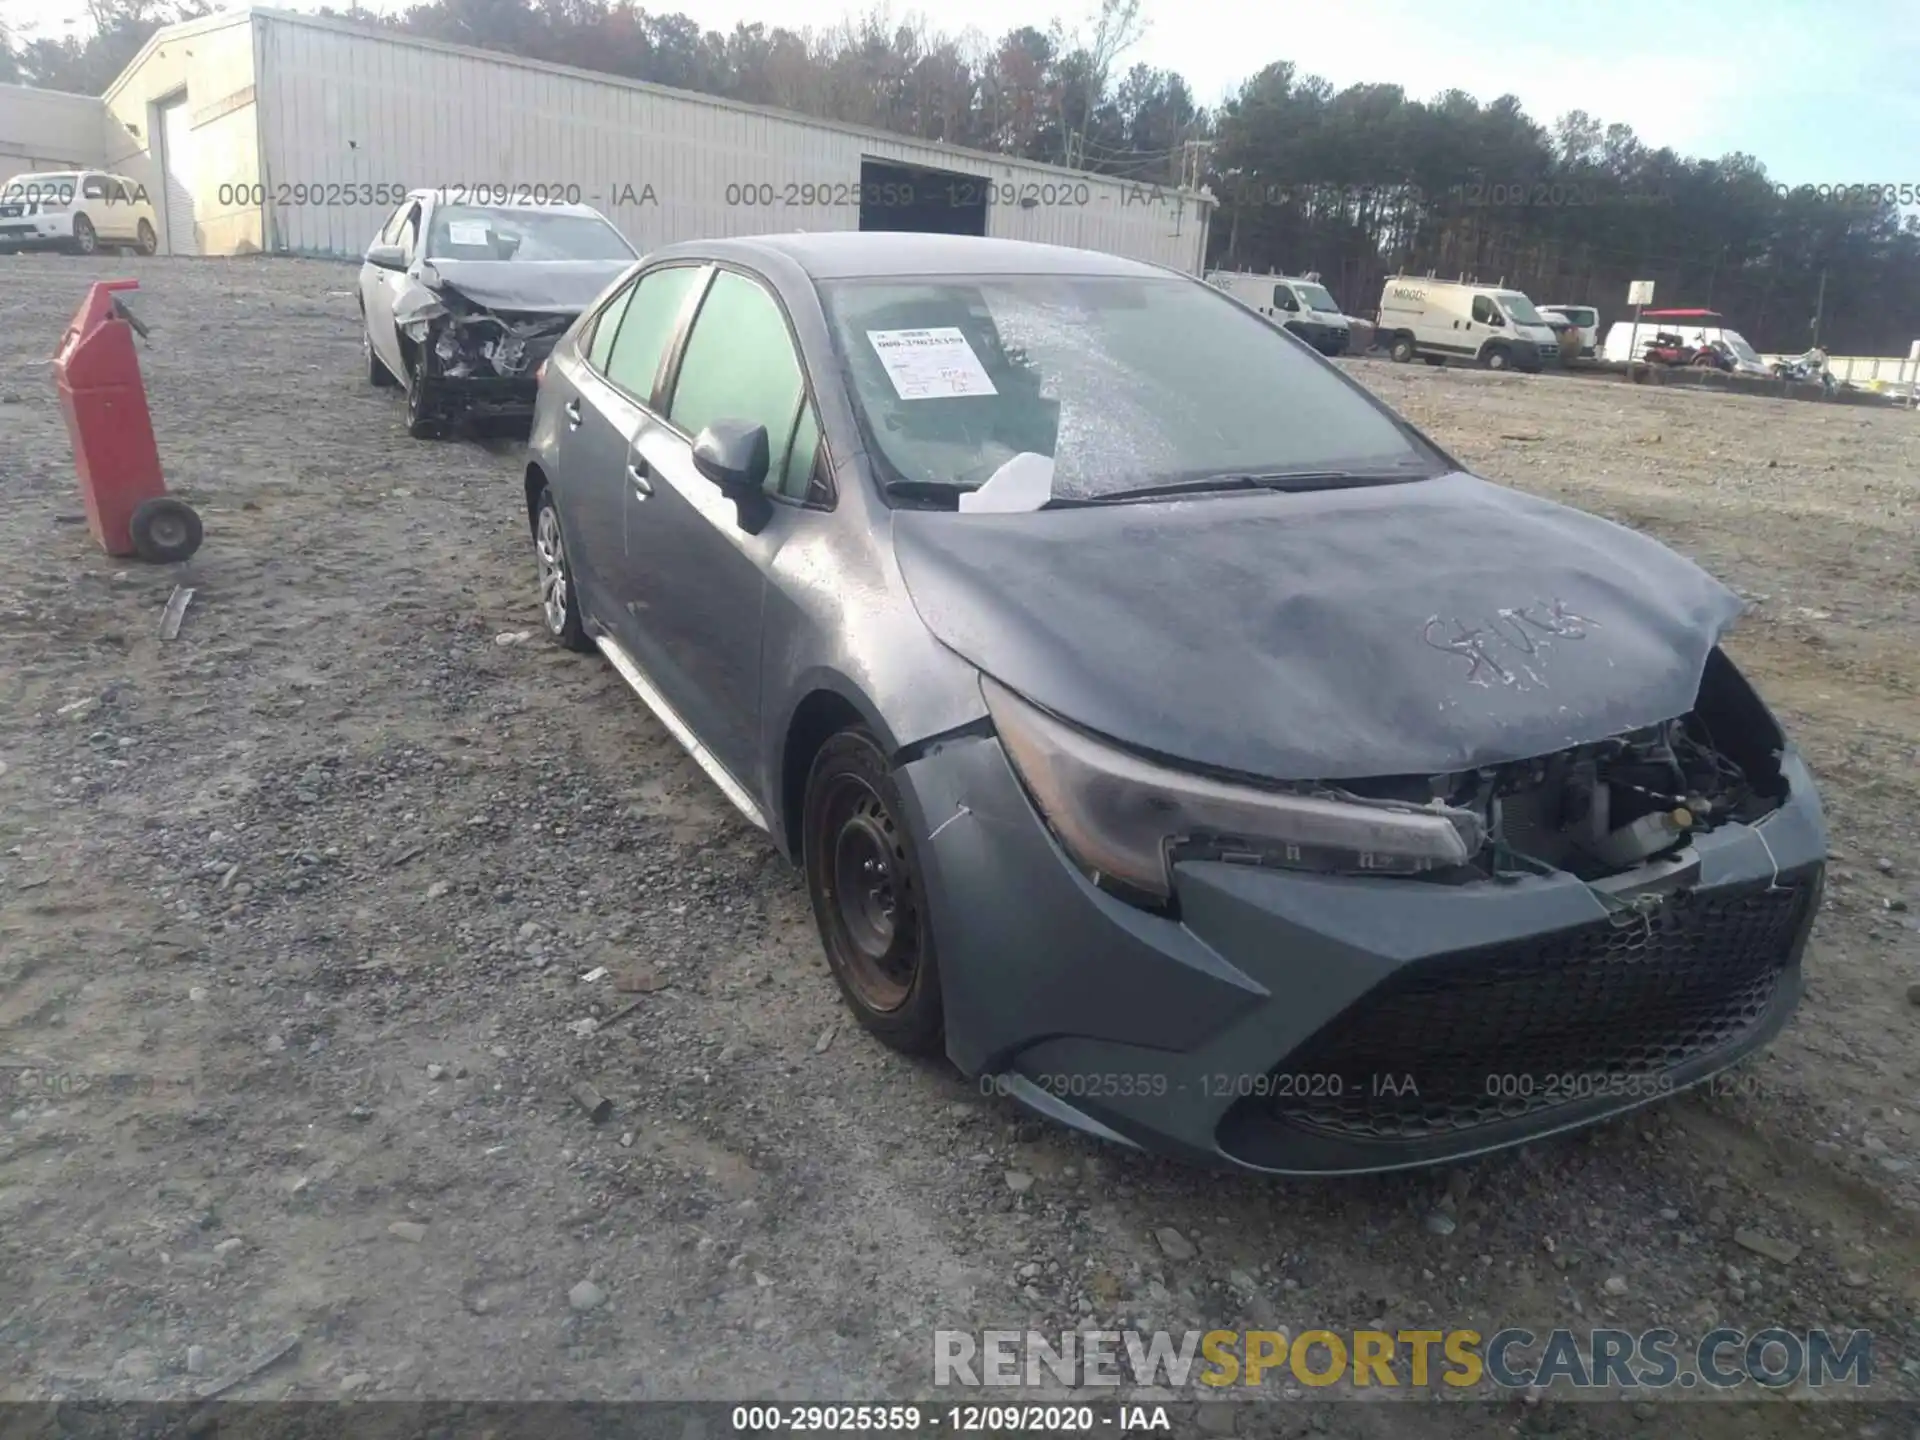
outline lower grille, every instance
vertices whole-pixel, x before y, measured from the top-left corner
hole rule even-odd
[[[1345,1139],[1387,1141],[1437,1137],[1610,1095],[1627,1102],[1661,1094],[1661,1077],[1679,1066],[1734,1045],[1761,1024],[1772,1006],[1812,896],[1811,886],[1798,884],[1728,897],[1675,896],[1651,913],[1444,956],[1410,965],[1324,1027],[1269,1077],[1267,1111],[1272,1119]]]

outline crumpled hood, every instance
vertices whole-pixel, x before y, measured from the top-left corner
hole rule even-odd
[[[427,260],[419,271],[419,280],[431,290],[433,277],[471,302],[489,310],[565,314],[578,314],[634,264],[630,260],[521,262],[457,260]]]
[[[1539,756],[1684,714],[1695,702],[1707,657],[1744,603],[1704,571],[1652,539],[1593,516],[1461,474],[1413,484],[1289,495],[1273,493],[1018,514],[894,511],[893,543],[915,606],[936,637],[982,670],[1055,714],[1129,746],[1192,764],[1288,781],[1435,774]]]

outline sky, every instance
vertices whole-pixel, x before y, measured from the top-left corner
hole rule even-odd
[[[1455,86],[1485,101],[1512,92],[1541,124],[1577,107],[1607,122],[1626,121],[1649,144],[1713,158],[1737,150],[1756,156],[1776,181],[1793,185],[1920,184],[1920,0],[1320,0],[1142,0],[1148,29],[1126,58],[1182,73],[1202,103],[1213,104],[1267,62],[1284,59],[1335,84],[1396,83],[1421,99]],[[643,0],[643,9],[685,12],[705,27],[726,30],[742,20],[822,29],[872,5],[845,0]],[[1093,0],[967,0],[963,22],[992,37],[1054,13],[1070,26],[1090,16]],[[0,16],[20,37],[86,32],[84,0],[0,0]],[[900,2],[887,7],[894,16],[954,14],[944,7]],[[367,9],[405,9],[405,0],[366,0]],[[281,0],[280,9],[317,9],[317,0]]]

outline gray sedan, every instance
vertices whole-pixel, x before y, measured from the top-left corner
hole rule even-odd
[[[1307,345],[1195,279],[1100,254],[977,238],[841,232],[682,244],[648,255],[568,330],[543,371],[524,486],[548,629],[563,646],[602,653],[747,818],[803,871],[830,969],[859,1022],[896,1049],[941,1052],[983,1088],[1104,1139],[1246,1170],[1295,1173],[1383,1170],[1479,1153],[1629,1109],[1704,1080],[1770,1040],[1793,1009],[1827,854],[1823,816],[1807,767],[1720,645],[1742,604],[1700,569],[1638,532],[1478,479]]]

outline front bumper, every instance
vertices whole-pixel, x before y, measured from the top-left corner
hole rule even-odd
[[[1343,354],[1347,351],[1350,341],[1350,332],[1346,327],[1296,321],[1287,323],[1287,328],[1324,355],[1331,357]]]
[[[488,376],[438,377],[429,372],[429,381],[437,409],[450,416],[457,415],[478,418],[527,418],[532,416],[538,396],[538,381],[531,375],[511,377]]]
[[[1106,1139],[1205,1163],[1264,1173],[1352,1173],[1418,1166],[1481,1153],[1620,1113],[1703,1080],[1771,1040],[1798,1002],[1801,960],[1824,874],[1825,825],[1804,764],[1788,755],[1789,802],[1757,827],[1727,826],[1697,841],[1700,869],[1693,892],[1618,928],[1583,883],[1565,875],[1459,887],[1278,872],[1209,862],[1178,865],[1179,921],[1134,909],[1094,887],[1056,846],[991,736],[946,743],[899,770],[901,791],[915,827],[941,964],[950,1057],[965,1075],[1058,1121]]]
[[[73,232],[72,216],[69,212],[56,214],[19,217],[0,217],[0,248],[26,250],[64,248],[72,244]]]

